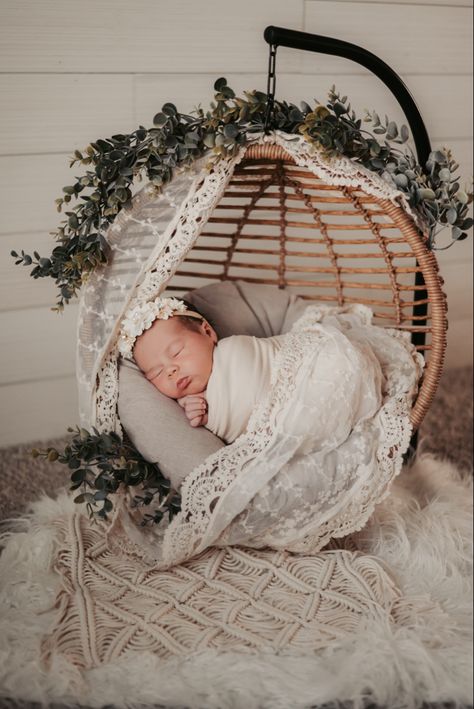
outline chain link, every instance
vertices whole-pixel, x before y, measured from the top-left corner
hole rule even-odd
[[[276,81],[276,76],[275,69],[277,45],[270,44],[270,47],[268,69],[267,86],[267,106],[264,125],[264,132],[267,136],[269,132],[270,117],[273,111]]]

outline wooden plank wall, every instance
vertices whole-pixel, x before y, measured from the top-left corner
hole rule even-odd
[[[368,0],[258,0],[194,0],[103,0],[77,3],[70,0],[3,0],[0,9],[0,90],[3,101],[0,117],[0,193],[2,202],[0,232],[0,383],[1,409],[0,446],[60,435],[77,420],[74,367],[76,305],[70,305],[61,317],[49,310],[55,299],[54,284],[29,279],[28,269],[13,266],[10,249],[36,250],[47,255],[53,243],[49,234],[65,218],[56,212],[54,201],[82,168],[70,171],[69,156],[97,138],[134,130],[139,124],[148,125],[163,103],[170,100],[187,113],[200,103],[206,107],[212,99],[214,79],[224,75],[237,93],[254,88],[265,91],[268,48],[263,39],[263,29],[270,24],[336,37],[365,47],[387,62],[404,80],[421,110],[434,147],[451,146],[465,181],[472,175],[472,2],[468,0]],[[395,99],[379,79],[360,66],[344,59],[280,48],[277,57],[277,98],[293,101],[324,101],[331,85],[348,96],[355,111],[362,119],[365,106],[402,123],[406,121]],[[448,294],[450,322],[447,367],[472,364],[472,237],[438,255]]]

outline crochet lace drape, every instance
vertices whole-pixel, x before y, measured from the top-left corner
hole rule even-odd
[[[255,548],[268,547],[296,552],[313,553],[323,548],[331,538],[344,536],[363,527],[377,504],[388,494],[391,482],[400,471],[412,430],[409,415],[425,360],[411,344],[408,333],[372,325],[372,312],[366,306],[355,304],[339,307],[310,305],[288,333],[282,337],[284,342],[273,363],[270,389],[253,411],[245,432],[232,443],[210,456],[186,477],[181,487],[182,509],[168,525],[166,518],[152,529],[141,528],[142,509],[131,509],[131,492],[123,492],[107,534],[108,541],[113,546],[126,530],[132,548],[148,563],[155,568],[168,568],[194,556],[208,547],[239,544]]]

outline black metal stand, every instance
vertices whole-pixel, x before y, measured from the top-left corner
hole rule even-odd
[[[270,56],[267,87],[269,96],[265,130],[269,124],[269,117],[273,106],[275,83],[275,68],[276,48],[280,46],[344,57],[365,66],[380,78],[396,97],[406,116],[413,136],[419,163],[424,169],[431,150],[430,140],[419,110],[407,87],[393,69],[374,54],[356,45],[334,38],[272,26],[267,26],[264,32],[264,39],[270,46]],[[425,283],[422,271],[417,271],[415,281],[413,317],[423,316],[427,314],[427,292],[424,287]],[[415,453],[418,440],[417,431],[411,438],[410,447],[404,458],[405,462]],[[425,344],[425,332],[412,333],[412,343],[417,346]],[[412,320],[413,325],[416,326],[417,320]],[[273,88],[270,93],[270,82]]]

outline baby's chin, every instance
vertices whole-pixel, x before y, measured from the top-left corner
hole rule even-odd
[[[202,392],[206,389],[208,380],[205,379],[205,377],[197,376],[193,376],[190,382],[186,388],[179,395],[179,397],[184,396],[198,394]]]

